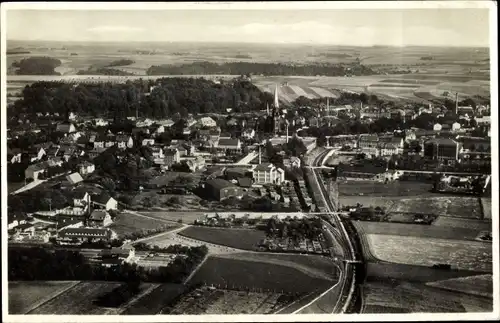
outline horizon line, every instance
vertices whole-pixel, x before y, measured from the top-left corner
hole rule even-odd
[[[204,44],[209,44],[213,43],[218,44],[245,44],[252,45],[250,44],[267,45],[276,45],[315,46],[327,46],[350,47],[362,47],[366,48],[375,47],[392,47],[396,48],[413,47],[422,47],[445,48],[485,48],[490,49],[492,44],[484,45],[435,45],[419,44],[397,45],[382,44],[364,45],[357,45],[326,43],[298,42],[291,42],[287,43],[283,42],[256,42],[234,41],[179,41],[157,40],[142,40],[120,41],[112,40],[108,41],[90,40],[57,40],[43,39],[34,40],[12,39],[7,38],[6,41],[8,47],[8,42],[48,42],[71,43],[97,43],[102,44],[111,43],[115,44],[124,43],[168,43],[177,44],[181,43]]]

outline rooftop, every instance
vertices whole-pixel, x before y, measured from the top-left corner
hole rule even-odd
[[[211,179],[206,181],[206,185],[207,185],[216,190],[218,190],[229,187],[234,187],[235,185],[230,182],[223,179],[215,178],[217,179]]]

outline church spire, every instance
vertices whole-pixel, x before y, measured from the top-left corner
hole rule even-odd
[[[277,109],[279,108],[279,104],[278,91],[278,85],[276,84],[274,95],[274,108]]]

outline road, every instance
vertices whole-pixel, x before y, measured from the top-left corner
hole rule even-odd
[[[341,247],[343,247],[343,259],[338,259],[340,257],[332,251],[332,256],[337,260],[336,263],[340,271],[340,278],[338,283],[327,290],[308,304],[294,312],[303,314],[314,313],[344,313],[350,299],[350,295],[352,291],[352,285],[354,281],[353,265],[342,260],[354,261],[354,251],[351,242],[338,214],[334,213],[337,209],[330,199],[322,179],[315,168],[311,168],[311,175],[313,178],[310,182],[311,188],[315,195],[314,196],[317,206],[321,200],[327,215],[327,220],[323,219],[324,227],[333,237],[337,239]],[[322,166],[324,160],[330,153],[328,150],[321,153],[315,157],[312,163],[312,167],[317,167]]]

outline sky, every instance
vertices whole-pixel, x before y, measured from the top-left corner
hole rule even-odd
[[[141,41],[180,42],[237,42],[260,43],[299,43],[359,46],[386,45],[393,46],[447,46],[480,47],[489,45],[489,16],[488,9],[396,9],[272,10],[121,10],[19,10],[9,9],[6,13],[6,32],[8,40],[82,41],[123,42]]]

